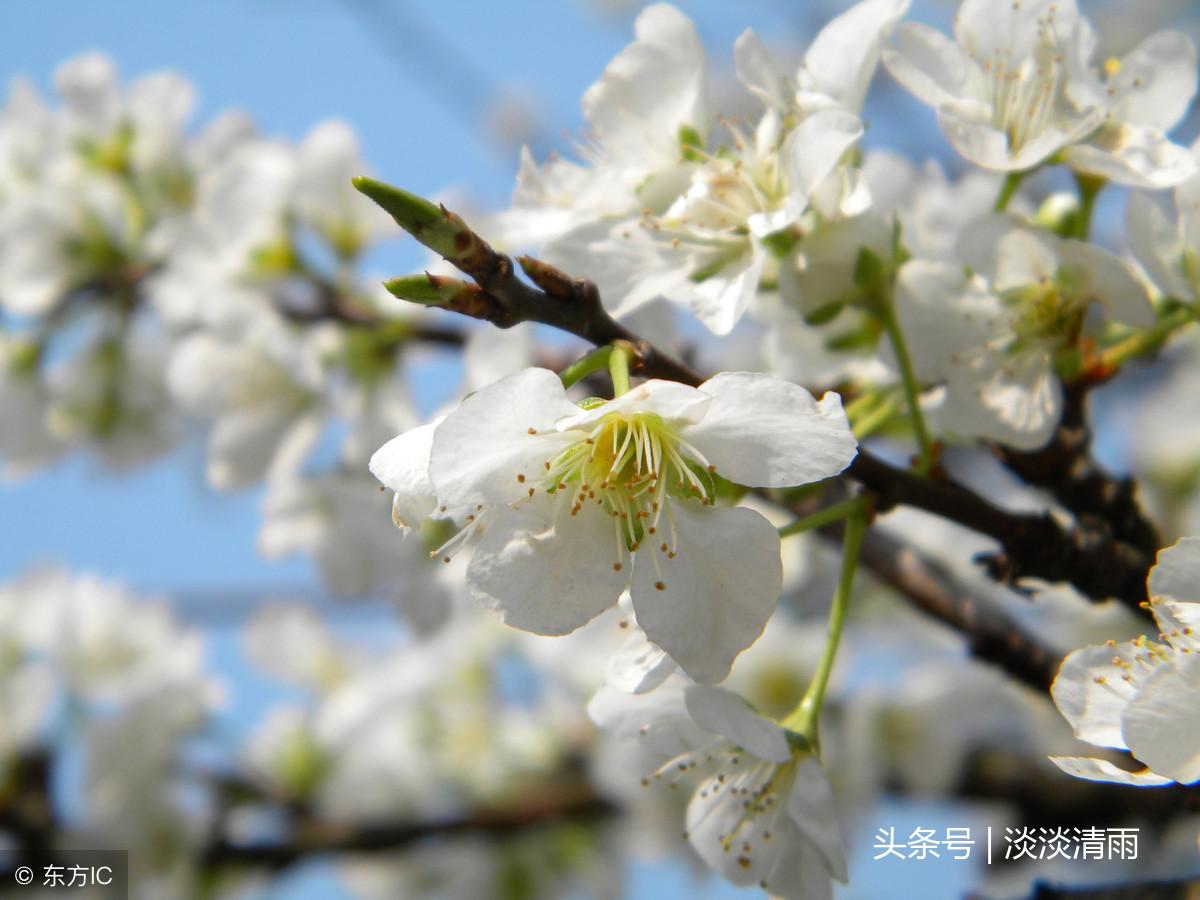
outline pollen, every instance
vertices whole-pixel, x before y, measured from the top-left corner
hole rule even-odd
[[[620,559],[636,551],[646,534],[666,533],[660,542],[663,554],[673,550],[677,539],[675,523],[670,509],[671,501],[711,504],[712,479],[707,475],[711,467],[703,455],[657,414],[641,410],[613,412],[574,432],[576,440],[548,463],[539,485],[548,492],[565,496],[572,514],[578,514],[586,504],[596,503],[613,521],[613,533]]]

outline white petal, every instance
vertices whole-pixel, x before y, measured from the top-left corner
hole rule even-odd
[[[782,150],[790,174],[793,191],[806,198],[834,168],[846,152],[862,137],[863,125],[857,115],[839,108],[830,108],[818,111],[806,117],[789,135]]]
[[[1123,749],[1127,747],[1122,736],[1121,723],[1126,708],[1137,692],[1137,684],[1124,678],[1127,666],[1136,672],[1138,648],[1131,642],[1124,642],[1111,647],[1103,645],[1083,648],[1070,653],[1062,663],[1051,688],[1052,696],[1060,711],[1071,725],[1077,737],[1095,745]],[[1114,665],[1113,659],[1120,659],[1122,666]]]
[[[957,102],[946,103],[939,108],[938,121],[945,135],[956,151],[967,160],[987,169],[998,171],[1021,171],[1035,167],[1072,141],[1077,133],[1086,131],[1081,125],[1066,131],[1052,126],[1046,128],[1014,152],[1010,147],[1007,135],[992,125],[990,108],[974,102]],[[1098,115],[1095,122],[1087,121],[1090,127],[1100,123]]]
[[[685,700],[689,714],[701,728],[724,737],[761,760],[774,763],[784,763],[791,759],[791,752],[785,733],[780,726],[755,712],[741,696],[722,688],[705,685],[693,685],[685,691]]]
[[[552,522],[545,507],[554,501],[547,499],[546,503],[508,511],[488,527],[468,566],[467,579],[472,595],[492,609],[497,610],[505,624],[538,634],[551,635],[567,634],[594,618],[615,603],[628,578],[625,570],[615,571],[616,545],[609,517],[599,510],[588,506],[575,517],[564,511]]]
[[[1172,783],[1171,779],[1155,774],[1148,769],[1136,772],[1123,770],[1106,760],[1084,757],[1053,757],[1049,760],[1069,775],[1093,781],[1108,782],[1145,787],[1160,786]]]
[[[1119,71],[1109,84],[1121,97],[1123,118],[1133,124],[1146,126],[1165,132],[1174,127],[1186,114],[1197,89],[1197,58],[1195,46],[1187,36],[1179,32],[1161,31],[1146,38],[1131,52],[1122,59]]]
[[[810,846],[806,841],[798,840],[785,852],[778,853],[770,872],[765,880],[769,895],[784,900],[832,900],[833,894],[829,871],[822,856],[815,847]]]
[[[715,509],[686,501],[670,503],[676,546],[674,559],[646,540],[634,561],[632,596],[637,619],[649,638],[668,652],[692,679],[704,683],[718,682],[727,675],[735,657],[758,637],[774,608],[783,581],[778,531],[760,514],[744,508]],[[662,526],[660,535],[670,530]]]
[[[1159,552],[1155,566],[1151,569],[1148,584],[1151,597],[1167,597],[1184,601],[1200,600],[1200,537],[1186,537]]]
[[[781,487],[803,484],[829,477],[842,471],[858,452],[838,395],[828,392],[818,402],[801,386],[759,373],[722,373],[702,384],[700,390],[714,398],[703,419],[684,433],[685,438],[695,446],[722,476],[743,485],[755,487]]]
[[[894,78],[921,100],[935,108],[952,99],[965,95],[973,81],[980,78],[976,65],[960,45],[930,26],[919,23],[903,23],[897,27],[893,42],[894,48],[883,51],[883,62]]]
[[[1155,322],[1154,311],[1145,287],[1134,275],[1129,266],[1117,256],[1092,244],[1073,240],[1062,241],[1059,250],[1060,262],[1063,267],[1073,267],[1087,278],[1094,298],[1102,304],[1109,320],[1140,328],[1150,328]]]
[[[734,51],[735,72],[740,83],[759,98],[769,108],[782,108],[784,104],[782,80],[773,65],[766,48],[752,29],[746,29],[735,42]]]
[[[988,290],[981,279],[968,278],[961,265],[924,260],[913,260],[904,264],[898,273],[896,287],[896,311],[909,348],[917,378],[927,384],[945,378],[955,358],[965,350],[980,347],[1008,323],[1002,301]]]
[[[677,669],[675,662],[661,649],[647,639],[641,629],[637,627],[610,659],[606,669],[606,681],[614,687],[631,694],[641,694],[654,690]]]
[[[1161,132],[1135,126],[1120,125],[1102,129],[1088,144],[1077,144],[1064,149],[1063,159],[1073,169],[1131,187],[1155,190],[1176,187],[1194,177],[1197,172],[1196,161],[1186,148],[1171,141]]]
[[[1038,449],[1048,441],[1059,421],[1062,405],[1062,387],[1045,354],[1027,353],[1010,360],[1001,360],[1003,368],[993,372],[976,373],[972,360],[966,360],[952,371],[947,383],[946,401],[938,414],[945,428],[962,435],[987,438],[1021,449]]]
[[[567,398],[559,377],[549,370],[533,368],[514,374],[467,397],[438,427],[433,436],[429,473],[439,499],[451,505],[515,501],[530,488],[518,475],[531,479],[544,471],[544,463],[554,458],[564,439],[554,431],[554,422],[579,411]]]
[[[807,757],[797,764],[796,776],[787,804],[788,813],[802,834],[820,850],[827,868],[834,878],[843,883],[848,882],[848,868],[836,809],[829,781],[819,762],[814,757]]]
[[[1191,292],[1185,280],[1173,265],[1176,254],[1178,236],[1174,224],[1169,219],[1157,197],[1143,192],[1131,191],[1126,212],[1125,232],[1130,250],[1156,288],[1165,295],[1183,298],[1191,296]]]
[[[618,398],[587,410],[574,409],[572,413],[558,420],[554,425],[559,432],[588,428],[612,413],[629,414],[639,412],[654,412],[670,425],[684,425],[699,421],[709,407],[712,400],[707,394],[695,388],[678,382],[654,379],[636,386]]]
[[[394,438],[374,453],[369,462],[369,470],[381,483],[394,492],[393,519],[405,527],[417,527],[422,519],[430,514],[436,504],[436,492],[429,476],[429,462],[435,429],[441,423],[440,419],[407,431]]]
[[[682,12],[666,4],[655,4],[640,12],[635,24],[636,39],[610,62],[600,79],[585,92],[582,103],[585,115],[608,154],[636,161],[640,145],[643,157],[664,161],[678,157],[678,132],[681,126],[692,126],[703,133],[707,126],[707,68],[703,48],[693,24]]]
[[[1123,734],[1132,754],[1156,773],[1168,776],[1179,783],[1190,783],[1200,780],[1200,656],[1190,653],[1177,655],[1172,664],[1163,664],[1144,681],[1138,694],[1128,706],[1123,721]]]
[[[909,7],[909,0],[865,0],[834,18],[817,34],[805,55],[803,75],[808,75],[806,88],[826,93],[848,110],[855,112],[860,110],[878,62],[882,47],[896,23]]]

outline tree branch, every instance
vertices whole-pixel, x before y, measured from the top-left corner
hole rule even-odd
[[[356,179],[356,186],[390,212],[400,225],[475,281],[474,285],[428,275],[388,283],[397,294],[506,327],[525,321],[539,322],[575,335],[598,346],[620,340],[632,344],[638,353],[636,372],[698,386],[704,377],[618,324],[604,308],[597,287],[588,280],[573,278],[554,267],[525,256],[518,261],[533,286],[517,277],[511,259],[495,250],[454,213],[401,190],[366,179]],[[902,503],[929,511],[999,541],[1003,553],[983,561],[990,576],[1008,584],[1029,577],[1072,584],[1088,597],[1099,599],[1115,596],[1135,610],[1147,599],[1145,583],[1154,555],[1103,530],[1083,527],[1066,529],[1048,513],[1037,515],[1010,513],[967,488],[949,481],[925,478],[887,463],[862,447],[846,473],[876,495],[879,510]]]

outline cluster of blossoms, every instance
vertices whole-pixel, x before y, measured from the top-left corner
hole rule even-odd
[[[436,822],[504,808],[550,772],[567,773],[587,754],[586,789],[646,817],[682,816],[687,842],[712,871],[783,897],[827,897],[848,875],[838,814],[884,784],[947,792],[969,769],[972,751],[1001,744],[1083,778],[1156,785],[1200,779],[1194,598],[1200,590],[1196,538],[1162,551],[1147,590],[1161,636],[1077,650],[1064,659],[1052,695],[1078,738],[1140,759],[1144,773],[1087,757],[1026,701],[886,610],[874,636],[936,659],[850,697],[833,671],[867,527],[952,571],[1000,607],[1013,597],[968,560],[996,548],[900,509],[874,521],[874,488],[850,486],[867,451],[915,458],[905,484],[961,480],[999,517],[1012,507],[1041,513],[1040,525],[1092,526],[1097,510],[997,481],[996,463],[1046,448],[1067,422],[1069,401],[1200,318],[1200,151],[1171,141],[1197,90],[1197,52],[1186,35],[1160,31],[1121,58],[1096,59],[1097,36],[1072,0],[963,1],[951,36],[904,19],[910,0],[864,0],[826,24],[789,72],[750,30],[732,48],[741,108],[718,115],[719,80],[689,19],[671,5],[652,5],[637,16],[633,38],[583,96],[587,135],[573,158],[523,156],[510,208],[475,222],[498,247],[536,251],[520,262],[555,316],[524,315],[511,266],[454,213],[368,179],[352,132],[329,122],[295,145],[262,136],[237,115],[190,133],[191,88],[175,75],[150,76],[122,89],[108,60],[87,55],[59,69],[56,106],[16,83],[0,119],[0,474],[20,477],[85,447],[116,468],[148,461],[173,447],[190,421],[207,429],[206,480],[221,491],[264,485],[262,552],[311,556],[334,595],[382,595],[400,605],[406,632],[394,655],[352,646],[303,609],[272,609],[248,626],[248,655],[306,697],[270,716],[235,759],[241,801],[180,810],[176,763],[217,705],[194,636],[108,587],[51,576],[1,594],[0,685],[14,713],[0,728],[0,762],[13,768],[41,743],[57,689],[121,707],[89,731],[90,809],[101,832],[144,800],[175,804],[132,817],[131,845],[177,847],[154,872],[178,886],[214,829],[236,846],[274,837],[280,809],[358,828],[405,818]],[[1146,434],[1171,429],[1134,454],[1169,513],[1200,486],[1200,441],[1179,433],[1178,408],[1194,408],[1195,345],[1174,344],[1172,387],[1142,410]],[[935,112],[949,145],[969,168],[951,177],[869,144],[864,108],[880,67]],[[429,886],[472,897],[503,881],[510,858],[472,869],[435,853],[388,869],[346,869],[364,893],[390,897]],[[1138,626],[1131,613],[1097,613],[1038,585],[1037,619],[1062,651]],[[359,270],[374,245],[399,223],[435,253],[426,275],[379,284]],[[409,394],[427,347],[461,348],[460,400],[422,417]],[[572,364],[577,344],[538,347],[527,319],[561,326],[565,304],[618,336]],[[1091,239],[1097,197],[1109,184],[1128,189],[1128,253]],[[647,785],[688,785],[684,806],[630,797],[634,767]],[[674,380],[651,362],[666,349],[718,375]],[[465,329],[404,299],[517,327]],[[829,603],[828,638],[793,622],[792,611]],[[844,524],[840,561],[800,533]]]

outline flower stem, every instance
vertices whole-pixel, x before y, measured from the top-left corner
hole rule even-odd
[[[1076,180],[1080,197],[1080,206],[1075,215],[1071,237],[1081,240],[1088,240],[1090,233],[1090,229],[1097,198],[1106,183],[1105,179],[1084,175],[1077,175]]]
[[[559,374],[564,388],[569,388],[588,376],[609,366],[609,360],[614,348],[612,344],[596,347],[578,360],[568,366]]]
[[[1165,314],[1155,325],[1112,346],[1103,351],[1100,356],[1100,367],[1105,370],[1114,370],[1130,360],[1157,350],[1173,332],[1198,319],[1198,310],[1189,306],[1182,306]]]
[[[887,424],[895,413],[899,400],[894,396],[889,396],[873,410],[852,423],[852,429],[856,438],[861,442]]]
[[[993,212],[998,213],[1005,212],[1010,202],[1015,195],[1020,185],[1026,176],[1027,172],[1011,172],[1006,177],[1002,185],[993,207]]]
[[[841,573],[834,595],[828,622],[826,644],[814,676],[804,696],[794,711],[784,722],[784,726],[805,736],[813,745],[817,746],[817,726],[829,680],[832,672],[844,626],[863,536],[866,528],[866,510],[862,499],[855,501],[858,508],[847,519],[843,548]]]
[[[895,314],[893,304],[890,299],[879,305],[878,313],[881,323],[891,342],[900,370],[905,395],[913,425],[913,430],[918,446],[918,459],[916,467],[919,474],[927,475],[933,465],[933,449],[931,439],[919,405],[920,387],[916,377],[911,358],[903,333]]]
[[[856,498],[834,504],[795,521],[779,529],[779,534],[782,538],[812,530],[844,519],[861,510],[862,506],[862,501]]]
[[[618,342],[611,345],[611,352],[608,360],[608,364],[614,390],[614,397],[619,397],[626,393],[630,390],[630,379],[629,370],[632,351],[627,344]]]

